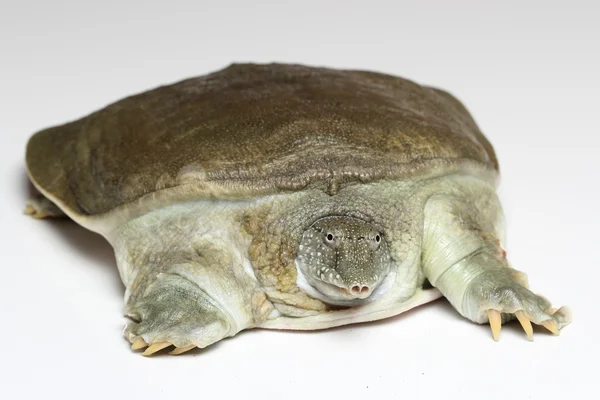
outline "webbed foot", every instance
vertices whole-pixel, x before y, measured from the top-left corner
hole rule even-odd
[[[473,320],[482,323],[489,322],[494,340],[498,342],[502,323],[515,318],[519,321],[529,340],[533,341],[533,330],[532,323],[542,326],[557,336],[560,330],[571,322],[572,317],[569,309],[565,306],[559,309],[553,308],[547,299],[532,292],[522,284],[523,282],[515,278],[514,274],[507,274],[503,271],[489,271],[476,278],[471,284],[464,299],[463,305],[466,309],[470,309],[474,316]]]
[[[145,349],[141,355],[149,356],[171,346],[176,346],[169,354],[178,355],[198,347],[203,348],[220,340],[225,337],[230,335],[230,324],[226,316],[205,292],[192,282],[178,275],[170,274],[161,274],[157,279],[148,289],[145,295],[127,313],[139,322],[127,324],[125,331],[126,338],[132,343],[131,349],[136,350]]]

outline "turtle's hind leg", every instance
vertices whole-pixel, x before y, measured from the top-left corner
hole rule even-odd
[[[30,197],[25,208],[24,213],[31,216],[36,219],[55,218],[61,218],[66,217],[65,213],[47,198],[40,194]]]

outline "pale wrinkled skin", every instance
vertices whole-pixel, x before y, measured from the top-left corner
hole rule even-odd
[[[127,314],[140,322],[128,325],[127,338],[133,342],[140,336],[148,343],[167,341],[181,347],[192,345],[203,347],[243,330],[259,326],[283,329],[316,329],[387,317],[431,299],[433,290],[421,290],[426,278],[448,298],[458,312],[477,323],[487,322],[485,307],[515,312],[515,304],[521,304],[535,323],[553,319],[559,328],[569,323],[570,316],[562,311],[551,316],[546,300],[531,293],[516,277],[521,275],[509,267],[501,246],[504,234],[501,210],[492,186],[477,178],[456,176],[423,181],[382,183],[349,187],[332,197],[317,191],[270,197],[254,201],[221,203],[205,202],[189,202],[156,211],[133,220],[114,231],[109,238],[115,247],[121,274],[127,286]],[[371,257],[380,248],[382,259],[389,260],[389,272],[370,297],[353,299],[341,309],[331,306],[341,303],[338,297],[330,297],[316,285],[312,289],[304,287],[295,267],[301,257],[304,234],[317,231],[314,226],[342,233],[352,231],[371,238],[381,234],[382,245],[372,246],[370,262],[362,264],[364,276],[384,271]],[[291,248],[290,265],[284,264],[279,270],[270,268],[268,252],[251,252],[252,243],[257,241],[280,256]],[[248,232],[249,216],[261,215],[261,232]],[[286,287],[287,275],[293,276],[293,283]],[[477,283],[484,275],[485,283]]]
[[[329,304],[307,295],[296,284],[295,261],[303,232],[324,216],[335,214],[371,220],[367,226],[379,226],[388,233],[381,236],[383,258],[388,259],[395,279],[387,284],[385,300],[400,304],[411,298],[423,280],[417,261],[419,253],[417,241],[411,239],[419,232],[408,209],[412,204],[394,200],[416,186],[411,182],[399,185],[381,184],[355,186],[342,190],[337,196],[329,196],[318,190],[264,198],[255,201],[233,202],[188,202],[155,211],[126,223],[109,234],[108,238],[115,248],[122,278],[126,286],[127,314],[142,323],[129,325],[127,332],[131,342],[141,335],[148,343],[161,340],[170,335],[170,341],[180,347],[192,344],[201,347],[208,345],[206,336],[196,337],[186,332],[196,332],[195,325],[202,326],[216,316],[212,309],[193,317],[186,313],[186,319],[174,321],[167,313],[146,325],[139,304],[147,308],[148,297],[168,303],[170,308],[176,311],[183,299],[170,293],[180,293],[178,279],[184,278],[198,286],[197,303],[217,304],[223,312],[218,321],[222,337],[233,335],[243,329],[271,324],[284,328],[289,316],[304,324],[300,329],[316,329],[320,325],[311,323],[310,317],[325,317],[331,326],[341,323],[334,321],[337,312],[330,309]],[[274,270],[269,252],[251,251],[253,245],[270,250],[280,259],[290,247],[289,262]],[[252,232],[253,222],[260,215],[259,231]],[[385,311],[386,302],[375,305]],[[211,333],[210,339],[215,341],[221,338]],[[386,215],[394,215],[390,221]]]

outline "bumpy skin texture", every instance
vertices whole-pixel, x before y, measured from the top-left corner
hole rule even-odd
[[[409,303],[422,294],[421,290],[426,278],[446,296],[457,311],[470,320],[480,323],[488,321],[487,310],[491,309],[503,313],[505,321],[517,312],[522,312],[530,321],[540,324],[551,321],[558,330],[571,320],[567,311],[550,309],[550,302],[528,290],[523,274],[510,268],[501,245],[504,236],[501,210],[493,186],[477,178],[465,176],[449,176],[422,181],[384,182],[343,188],[336,196],[329,196],[317,190],[267,197],[256,201],[215,203],[202,201],[170,206],[135,219],[113,231],[109,238],[115,247],[120,271],[126,286],[127,314],[138,322],[128,325],[127,338],[134,343],[140,336],[146,343],[165,342],[181,347],[191,346],[204,347],[242,330],[259,326],[282,329],[318,329],[390,316],[386,310]],[[297,285],[296,263],[302,251],[303,235],[320,222],[329,219],[328,215],[341,215],[356,222],[352,230],[373,234],[382,230],[392,280],[375,300],[368,297],[346,309],[333,306],[336,302],[326,298],[312,296]],[[368,272],[372,265],[365,262],[362,267]]]
[[[272,194],[284,191],[315,187],[334,193],[346,184],[425,175],[443,175],[473,163],[495,171],[498,166],[492,147],[481,133],[464,107],[449,94],[398,77],[365,71],[347,71],[291,65],[234,65],[217,72],[156,89],[124,99],[77,121],[44,130],[32,137],[27,148],[27,164],[32,180],[74,215],[92,215],[106,213],[121,205],[169,188],[168,203],[203,198],[234,198]]]
[[[418,183],[381,182],[373,184],[352,186],[341,190],[335,197],[316,190],[268,197],[253,201],[216,203],[208,201],[183,203],[159,209],[134,219],[112,231],[107,237],[114,247],[122,279],[126,286],[126,312],[134,321],[126,330],[127,338],[134,343],[140,337],[147,343],[166,341],[180,347],[191,346],[204,347],[220,339],[252,327],[289,328],[286,318],[293,318],[301,325],[293,329],[316,329],[343,324],[336,321],[338,311],[328,303],[308,295],[297,286],[295,265],[302,233],[327,215],[344,215],[378,229],[360,230],[361,234],[375,236],[379,230],[387,232],[381,238],[382,253],[373,253],[389,259],[388,267],[395,278],[387,288],[382,302],[377,301],[370,312],[364,315],[357,309],[355,318],[376,319],[372,312],[385,312],[389,305],[399,305],[411,299],[423,283],[424,278],[420,269],[420,241],[423,205],[430,190]],[[271,254],[285,263],[277,265],[270,258]],[[319,323],[311,322],[310,316],[322,319]],[[354,229],[361,228],[358,222]],[[349,228],[343,224],[338,228]]]
[[[174,205],[168,208],[160,209],[130,221],[114,230],[106,237],[114,247],[121,277],[126,287],[125,300],[125,314],[135,321],[127,326],[126,337],[133,342],[140,336],[148,343],[167,341],[179,347],[190,346],[205,347],[225,337],[234,335],[241,330],[253,327],[265,320],[271,309],[250,265],[244,250],[248,245],[249,239],[240,228],[238,220],[245,206],[241,204],[228,204],[216,205],[211,202],[194,202]]]

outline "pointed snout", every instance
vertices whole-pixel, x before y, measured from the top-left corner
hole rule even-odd
[[[372,287],[365,285],[356,284],[346,288],[339,288],[347,297],[352,298],[364,299],[369,297],[372,293]]]

